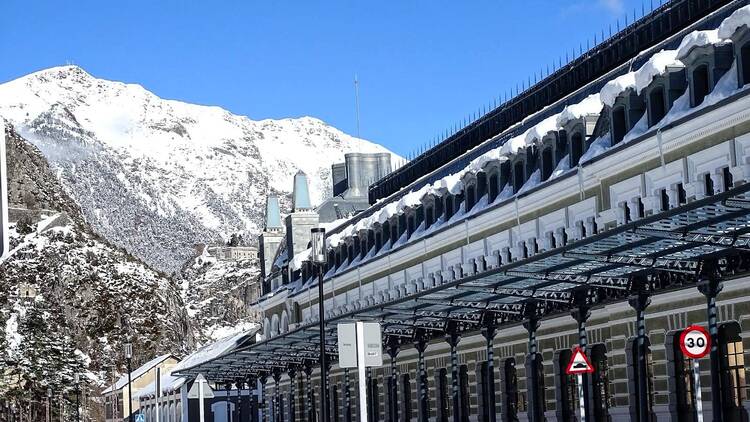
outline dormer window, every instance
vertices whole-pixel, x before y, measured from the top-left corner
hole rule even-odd
[[[580,160],[584,153],[584,142],[583,135],[579,132],[574,132],[571,137],[571,141],[570,164],[572,168],[578,166]]]
[[[466,188],[466,209],[467,211],[472,209],[476,202],[476,187],[474,184],[470,185]]]
[[[496,171],[490,174],[489,179],[489,199],[488,197],[490,203],[494,201],[497,197],[499,193],[499,173]]]
[[[612,145],[615,145],[623,140],[625,135],[628,131],[627,124],[625,109],[624,105],[615,106],[612,110]]]
[[[660,86],[653,89],[650,93],[648,97],[649,124],[649,128],[662,120],[666,113],[666,101],[664,93],[664,88]]]
[[[453,215],[454,213],[453,200],[453,196],[449,194],[445,194],[445,221],[449,220]]]
[[[704,174],[705,195],[707,196],[714,195],[714,188],[713,181],[709,173]]]
[[[732,189],[734,183],[732,174],[727,166],[722,169],[723,177],[724,192],[728,191],[728,190]]]
[[[501,164],[500,169],[499,180],[499,184],[501,191],[508,184],[511,178],[511,166],[509,161],[506,161]]]
[[[513,171],[513,190],[515,194],[520,190],[523,185],[525,181],[524,174],[524,165],[523,161],[519,161],[514,164]]]
[[[740,48],[740,53],[741,69],[739,85],[741,87],[749,83],[750,83],[750,40]]]
[[[434,221],[434,207],[432,206],[427,206],[425,210],[425,229],[429,228],[433,223]]]
[[[553,152],[551,147],[546,147],[542,152],[542,159],[541,168],[542,180],[546,180],[552,175],[554,164]]]
[[[478,173],[477,174],[477,201],[483,197],[487,192],[487,174],[484,172],[480,172]]]
[[[708,64],[702,64],[692,71],[691,78],[691,106],[696,107],[694,106],[700,105],[711,90],[709,78]]]

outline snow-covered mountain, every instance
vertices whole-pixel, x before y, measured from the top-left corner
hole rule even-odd
[[[64,66],[40,71],[0,85],[0,115],[12,123],[21,134],[39,148],[53,166],[66,189],[82,209],[86,219],[98,233],[162,271],[175,272],[192,256],[194,244],[216,242],[235,232],[257,234],[261,226],[266,193],[275,192],[284,197],[290,193],[293,175],[301,168],[310,178],[312,201],[319,201],[331,192],[330,164],[343,160],[345,152],[384,152],[383,147],[348,135],[314,118],[254,121],[219,108],[162,99],[138,85],[97,79],[77,66]]]

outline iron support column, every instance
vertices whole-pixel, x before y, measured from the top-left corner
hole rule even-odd
[[[304,369],[306,380],[306,400],[307,404],[306,408],[307,410],[307,422],[314,422],[315,411],[313,408],[313,393],[311,376],[312,372],[312,366],[309,364],[307,364]]]
[[[290,367],[288,370],[288,375],[290,379],[289,402],[289,422],[296,422],[295,390],[295,379],[297,371],[295,367]]]
[[[261,414],[261,419],[260,417],[261,422],[265,422],[269,419],[267,418],[266,399],[266,386],[268,378],[268,373],[261,373],[259,378],[260,384],[260,401],[259,406]]]
[[[349,368],[345,368],[344,371],[344,422],[352,422],[351,403],[350,373]]]
[[[450,346],[451,368],[451,386],[452,388],[451,393],[453,409],[452,410],[453,422],[463,422],[462,407],[462,402],[463,398],[460,396],[459,381],[459,364],[458,359],[457,346],[460,340],[460,336],[458,332],[458,328],[455,324],[450,323],[446,331],[446,340]]]
[[[244,386],[244,382],[242,379],[238,379],[235,381],[237,388],[237,393],[235,406],[236,406],[237,421],[242,422],[242,390]]]
[[[428,342],[428,336],[422,330],[418,330],[415,334],[415,339],[414,344],[415,348],[418,352],[418,372],[417,376],[418,404],[418,422],[428,422],[429,416],[429,403],[427,374],[425,364],[425,352]]]
[[[544,406],[539,395],[540,385],[538,366],[540,363],[538,360],[538,345],[536,337],[536,331],[539,326],[539,320],[537,314],[537,308],[538,304],[535,302],[529,302],[524,309],[525,319],[523,323],[524,328],[528,331],[528,347],[527,370],[527,378],[529,383],[528,392],[529,405],[527,411],[529,422],[542,422],[544,419]]]
[[[708,329],[711,343],[710,352],[711,394],[712,410],[713,420],[718,421],[723,421],[723,411],[720,364],[718,323],[716,298],[723,288],[723,283],[719,281],[721,276],[716,261],[709,261],[702,264],[698,279],[698,289],[707,298],[707,309]]]
[[[398,400],[397,396],[398,392],[397,386],[398,370],[396,358],[400,350],[400,344],[397,337],[388,337],[387,349],[390,359],[391,376],[390,376],[388,388],[388,416],[389,422],[398,422]]]
[[[650,286],[648,280],[643,276],[635,278],[632,282],[632,294],[629,299],[630,306],[633,307],[636,313],[636,330],[637,334],[636,345],[636,365],[635,369],[637,386],[637,413],[639,422],[645,422],[649,421],[649,399],[648,395],[646,343],[645,309],[650,305]]]
[[[257,409],[255,405],[254,398],[255,394],[256,395],[255,391],[257,390],[257,379],[252,376],[248,376],[247,381],[248,388],[249,392],[248,401],[249,407],[248,422],[254,422],[255,418],[257,415]]]
[[[487,362],[486,387],[487,397],[485,402],[486,404],[486,411],[489,417],[489,422],[496,422],[496,415],[495,410],[496,406],[495,393],[494,362],[494,340],[496,333],[496,326],[494,316],[490,312],[486,316],[486,321],[482,331],[482,333],[486,340]]]
[[[279,416],[281,415],[280,392],[280,385],[281,375],[280,370],[276,369],[273,373],[274,385],[274,395],[273,414],[273,418],[274,422],[279,422],[280,420]]]
[[[226,411],[227,421],[231,421],[231,403],[230,399],[231,399],[230,395],[231,387],[231,382],[227,382],[225,385],[226,391]],[[157,413],[159,410],[158,401],[156,401],[156,405]]]
[[[578,344],[581,351],[588,356],[588,345],[586,327],[586,323],[590,315],[590,307],[588,303],[588,290],[577,290],[574,294],[574,298],[577,308],[571,311],[571,315],[576,321],[578,325],[578,334],[579,340]],[[582,387],[585,413],[587,421],[593,421],[594,417],[591,399],[591,374],[582,374]]]

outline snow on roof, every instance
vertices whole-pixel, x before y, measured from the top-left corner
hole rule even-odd
[[[635,72],[635,87],[638,94],[649,85],[656,76],[660,76],[666,72],[668,67],[684,67],[684,64],[677,59],[677,50],[661,50],[650,57],[648,61]]]
[[[170,354],[164,354],[149,361],[132,372],[130,374],[131,382],[142,376],[162,362],[169,358],[175,358]],[[127,385],[128,381],[128,374],[126,373],[119,378],[114,385],[110,386],[102,392],[104,394],[121,389]]]
[[[685,58],[693,48],[719,43],[721,39],[718,34],[718,29],[712,30],[694,31],[685,36],[682,40],[677,50],[677,59]]]
[[[189,355],[172,368],[172,373],[176,375],[180,371],[194,367],[229,352],[242,344],[249,338],[253,336],[259,330],[259,325],[250,330],[241,332],[216,341],[203,347]]]
[[[310,260],[311,248],[307,248],[307,249],[297,254],[295,254],[291,262],[290,261],[290,266],[293,270],[297,270],[301,268],[304,261]]]
[[[164,394],[177,389],[183,385],[187,381],[186,378],[174,375],[171,373],[166,373],[162,372],[160,378],[161,378],[160,387],[161,393]],[[137,396],[140,398],[144,398],[155,394],[156,390],[156,380],[153,381],[138,391]]]
[[[513,155],[517,154],[519,150],[526,147],[526,136],[531,129],[529,129],[522,134],[511,138],[504,143],[501,148],[500,152],[504,155]]]
[[[539,123],[535,125],[526,132],[525,141],[525,145],[532,145],[536,140],[540,140],[549,132],[557,130],[559,126],[557,123],[559,115],[560,114],[556,114],[546,118]]]
[[[568,121],[575,120],[588,115],[596,115],[602,110],[602,104],[601,97],[599,93],[588,95],[585,99],[578,103],[566,106],[556,119],[556,123],[557,127],[563,127]]]
[[[617,97],[628,89],[635,89],[636,85],[635,78],[635,72],[629,72],[606,83],[600,92],[600,98],[603,103],[609,107],[613,106]]]
[[[737,30],[744,25],[750,27],[750,6],[744,6],[731,14],[730,16],[723,20],[718,29],[718,37],[723,38],[731,38]]]

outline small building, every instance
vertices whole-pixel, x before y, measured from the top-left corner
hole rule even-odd
[[[128,401],[128,373],[124,374],[112,385],[105,389],[102,393],[104,399],[105,409],[105,422],[124,421],[131,413],[135,414],[140,411],[139,398],[140,391],[154,381],[156,377],[156,368],[165,373],[170,373],[172,368],[180,361],[171,354],[165,354],[157,357],[139,367],[130,373],[131,392],[132,392],[131,402]]]
[[[214,246],[208,248],[209,254],[219,260],[234,261],[254,260],[258,259],[258,248],[253,246]]]

